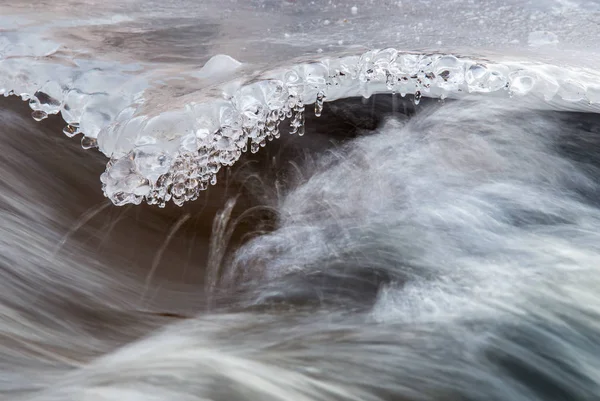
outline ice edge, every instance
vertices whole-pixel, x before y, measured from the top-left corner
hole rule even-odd
[[[9,84],[0,82],[0,95],[16,94],[29,101],[35,120],[60,112],[67,123],[64,133],[70,136],[83,132],[82,143],[83,148],[99,147],[110,159],[101,178],[104,194],[116,205],[148,203],[164,207],[169,200],[178,205],[197,199],[200,192],[216,182],[218,172],[224,166],[231,166],[248,150],[256,152],[281,134],[280,125],[286,119],[290,121],[289,133],[303,135],[305,106],[313,103],[315,115],[320,115],[324,102],[354,96],[368,97],[375,93],[412,94],[416,103],[423,96],[443,99],[479,94],[509,97],[542,99],[554,109],[600,111],[600,73],[587,69],[568,69],[541,63],[508,62],[498,63],[450,55],[403,53],[393,49],[371,50],[359,56],[327,58],[263,72],[249,78],[232,80],[220,86],[220,96],[206,98],[202,103],[189,102],[183,108],[162,113],[157,116],[138,115],[148,83],[143,78],[132,76],[128,78],[127,72],[95,69],[99,74],[108,73],[119,83],[121,98],[109,102],[90,87],[84,89],[75,82],[70,85],[47,78],[35,91],[9,89]]]

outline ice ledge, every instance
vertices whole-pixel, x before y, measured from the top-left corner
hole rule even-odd
[[[359,56],[332,57],[244,75],[239,73],[240,63],[226,56],[216,56],[201,70],[194,74],[194,78],[206,80],[214,78],[220,83],[185,96],[176,103],[167,97],[160,112],[148,105],[151,82],[148,78],[123,71],[99,70],[105,74],[109,72],[111,85],[103,90],[97,85],[103,79],[85,79],[68,83],[45,79],[42,87],[16,93],[29,99],[35,119],[60,111],[68,124],[64,132],[71,136],[83,130],[82,146],[97,147],[111,159],[101,177],[104,193],[116,205],[148,203],[163,206],[171,200],[178,205],[197,199],[199,192],[216,182],[217,174],[222,167],[233,165],[247,149],[254,153],[281,134],[281,121],[290,120],[289,133],[300,135],[304,133],[305,106],[312,104],[316,115],[320,115],[324,102],[346,97],[361,96],[367,97],[375,93],[397,93],[402,96],[413,94],[416,103],[423,96],[443,99],[477,94],[531,100],[546,108],[594,111],[600,110],[600,74],[590,69],[563,68],[547,64],[518,62],[493,62],[450,55],[403,53],[393,49],[371,50]],[[7,89],[6,80],[0,89],[6,95],[15,92]],[[81,76],[94,74],[95,68]],[[108,91],[118,91],[119,97]]]

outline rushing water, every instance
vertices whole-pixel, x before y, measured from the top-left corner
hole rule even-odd
[[[92,1],[60,0],[51,2],[27,1],[0,4],[0,123],[0,400],[100,400],[594,400],[600,392],[600,300],[597,294],[600,283],[600,72],[600,6],[591,0],[320,1]]]

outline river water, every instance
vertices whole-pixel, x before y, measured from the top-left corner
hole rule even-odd
[[[310,1],[155,1],[28,1],[0,3],[0,110],[0,400],[98,400],[593,400],[600,390],[600,297],[600,188],[597,179],[600,168],[600,47],[600,3],[580,0]]]

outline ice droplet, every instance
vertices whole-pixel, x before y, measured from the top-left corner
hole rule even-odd
[[[388,90],[392,91],[393,94],[395,94],[395,87],[397,79],[395,75],[388,71],[386,71],[386,86]]]
[[[34,110],[31,115],[34,120],[39,121],[40,121],[48,117],[47,113],[41,110]]]
[[[422,96],[420,91],[416,91],[414,95],[414,100],[413,100],[415,105],[418,105],[420,102]]]
[[[322,113],[323,108],[323,104],[326,96],[323,92],[324,91],[319,91],[316,98],[315,105],[315,115],[316,117],[320,117]]]
[[[82,148],[88,150],[86,149],[96,148],[98,145],[97,140],[94,138],[87,137],[83,136],[81,140],[81,144]]]
[[[64,127],[63,132],[66,136],[70,138],[78,134],[79,132],[77,127],[73,125],[69,124]]]
[[[524,95],[531,91],[535,84],[535,78],[523,72],[518,72],[511,75],[510,90],[513,93],[520,95]]]

